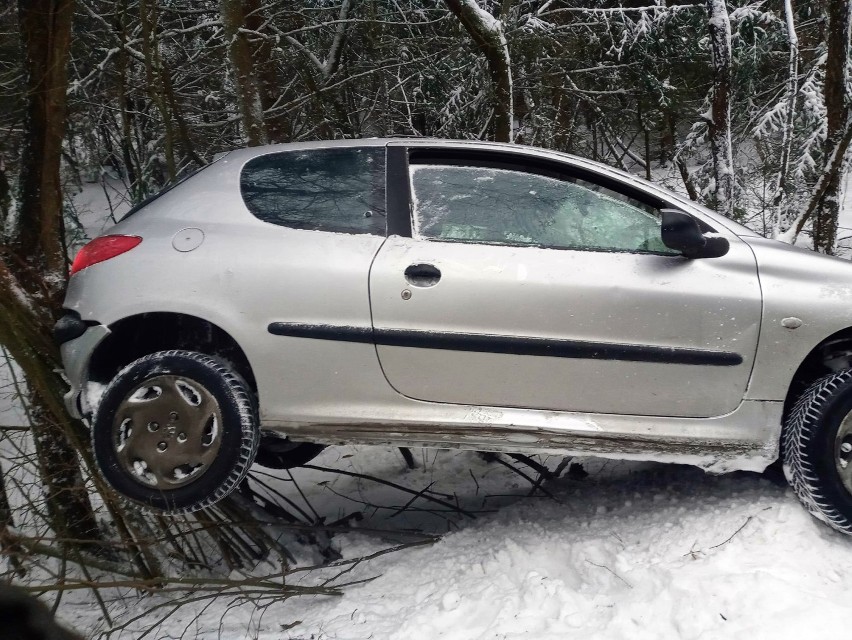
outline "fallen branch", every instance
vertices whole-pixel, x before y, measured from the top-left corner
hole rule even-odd
[[[544,476],[540,474],[539,480],[536,480],[513,465],[500,458],[499,455],[495,455],[490,459],[502,465],[516,473],[529,482],[532,486],[530,496],[532,496],[536,490],[540,490],[545,496],[557,502],[560,502],[555,496],[545,489],[540,486]]]
[[[336,473],[352,477],[364,479],[388,486],[413,495],[418,495],[418,492],[408,488],[377,477],[359,473],[313,465],[303,465],[303,468],[332,473]],[[472,519],[477,518],[474,514],[448,502],[421,493],[419,496],[428,501],[447,507]]]
[[[258,578],[220,579],[210,577],[194,578],[165,578],[122,580],[82,580],[57,584],[16,585],[21,590],[32,593],[38,593],[115,588],[130,588],[159,593],[192,592],[220,592],[227,589],[241,589],[252,586],[254,592],[272,591],[302,595],[306,594],[321,595],[342,595],[338,589],[333,588],[293,585],[288,585],[272,580],[286,577],[291,572],[283,572]]]
[[[807,221],[812,217],[819,207],[832,179],[839,173],[844,161],[848,147],[852,141],[852,114],[847,119],[845,130],[828,156],[824,169],[811,197],[808,205],[801,215],[796,219],[787,231],[779,235],[778,239],[792,244],[803,229]]]

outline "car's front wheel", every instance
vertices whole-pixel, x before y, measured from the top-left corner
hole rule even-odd
[[[254,459],[259,441],[259,429],[249,390],[244,380],[221,361],[199,353],[175,350],[159,352],[140,358],[129,365],[107,386],[93,421],[93,448],[100,471],[113,488],[125,497],[150,509],[165,513],[192,512],[211,505],[225,497],[242,481]]]
[[[785,423],[781,444],[785,475],[799,498],[812,514],[838,531],[852,535],[852,369],[846,369],[823,377],[808,388],[795,404]]]

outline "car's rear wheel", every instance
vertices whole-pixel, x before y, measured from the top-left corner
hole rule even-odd
[[[259,440],[257,419],[246,383],[223,362],[202,354],[178,350],[157,352],[139,359],[127,366],[107,387],[93,421],[93,448],[100,471],[113,488],[125,497],[152,510],[167,513],[192,512],[213,504],[228,495],[244,478],[255,456]]]
[[[810,386],[796,402],[785,423],[781,444],[785,475],[799,498],[812,514],[838,531],[852,535],[852,368],[825,376]]]

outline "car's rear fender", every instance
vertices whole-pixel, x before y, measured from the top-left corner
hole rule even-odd
[[[143,237],[142,243],[124,254],[82,270],[71,277],[64,306],[78,313],[83,321],[112,327],[129,319],[157,313],[194,317],[218,328],[238,345],[255,377],[262,415],[285,416],[294,402],[307,402],[316,407],[341,394],[338,384],[357,397],[396,395],[384,379],[372,344],[352,345],[274,336],[267,329],[274,322],[325,322],[337,325],[369,327],[371,323],[368,288],[368,268],[385,237],[365,234],[355,235],[290,229],[269,224],[252,217],[238,198],[239,211],[234,211],[233,220],[223,220],[218,213],[205,222],[195,221],[183,213],[159,216],[144,209],[114,231]],[[150,206],[155,209],[180,192],[177,188]],[[185,251],[184,234],[201,241]],[[186,348],[179,344],[168,348]]]

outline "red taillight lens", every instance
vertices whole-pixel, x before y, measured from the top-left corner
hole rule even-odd
[[[109,235],[97,238],[85,245],[77,254],[71,266],[70,274],[72,275],[90,266],[110,259],[131,250],[142,242],[142,238],[137,236],[121,235]]]

